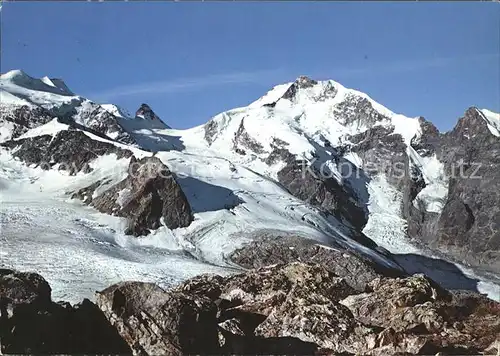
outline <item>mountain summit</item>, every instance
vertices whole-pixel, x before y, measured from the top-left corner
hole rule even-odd
[[[160,119],[154,112],[150,107],[148,104],[143,103],[136,112],[136,118],[139,118],[147,120],[160,120]]]

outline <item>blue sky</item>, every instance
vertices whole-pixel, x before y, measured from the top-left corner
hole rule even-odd
[[[148,103],[162,119],[173,127],[184,128],[200,124],[221,111],[245,105],[261,96],[274,85],[293,80],[300,75],[308,75],[316,79],[333,79],[348,87],[363,91],[393,111],[411,116],[423,116],[436,123],[441,130],[449,130],[468,107],[475,106],[500,111],[500,7],[498,3],[356,2],[223,3],[83,2],[6,2],[2,10],[2,37],[1,70],[20,69],[35,77],[49,76],[62,78],[74,92],[98,101],[116,103],[134,112],[142,102]]]

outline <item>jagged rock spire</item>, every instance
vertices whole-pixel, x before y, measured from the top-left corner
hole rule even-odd
[[[150,107],[148,104],[143,103],[136,112],[136,118],[139,118],[147,120],[160,120],[160,119],[154,112]]]

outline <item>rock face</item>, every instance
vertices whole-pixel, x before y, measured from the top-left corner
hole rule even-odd
[[[0,135],[0,142],[17,138],[29,130],[47,123],[53,119],[54,117],[49,111],[40,107],[34,107],[26,105],[22,106],[17,106],[12,109],[4,106],[0,105],[0,126],[11,126],[12,128],[10,133],[5,136]]]
[[[100,105],[87,101],[86,101],[84,105],[78,107],[72,112],[72,116],[66,115],[67,120],[71,123],[74,122],[105,136],[108,138],[127,144],[136,144],[136,143],[132,136],[124,129],[120,123],[120,119],[105,109]]]
[[[242,120],[233,140],[233,148],[238,154],[245,155],[247,151],[249,151],[258,154],[264,153],[264,149],[263,149],[262,145],[252,138],[246,131],[244,125],[244,120]],[[206,130],[210,130],[209,126]]]
[[[447,170],[451,175],[448,192],[448,199],[440,216],[436,236],[435,245],[449,250],[460,259],[464,259],[472,264],[482,266],[494,271],[500,271],[500,179],[499,170],[500,165],[500,138],[493,136],[477,109],[470,108],[452,131],[443,135],[439,156],[443,161]]]
[[[157,229],[163,224],[172,229],[188,226],[192,220],[191,208],[185,195],[168,168],[157,157],[147,157],[137,161],[134,156],[129,163],[128,177],[113,186],[94,198],[89,198],[100,183],[94,184],[75,193],[73,197],[77,198],[86,197],[84,201],[104,213],[128,218],[129,224],[126,233],[136,236],[149,234],[150,229]]]
[[[366,225],[368,218],[367,210],[365,206],[356,199],[356,193],[350,188],[348,184],[340,184],[338,180],[330,175],[319,170],[309,162],[302,160],[297,160],[293,157],[289,156],[285,166],[278,173],[278,180],[292,194],[296,197],[333,215],[359,231]]]
[[[422,117],[419,117],[420,128],[422,132],[421,136],[417,141],[414,137],[411,142],[411,146],[420,156],[425,157],[430,156],[435,153],[437,146],[438,148],[440,137],[440,133],[436,126]]]
[[[136,118],[139,118],[147,120],[160,120],[160,119],[154,112],[150,107],[148,104],[143,103],[136,112]]]
[[[41,276],[31,273],[22,273],[10,270],[0,269],[0,353],[5,354],[81,354],[88,353],[125,354],[130,353],[130,349],[117,332],[109,323],[101,312],[94,304],[87,300],[75,306],[63,303],[55,303],[51,301],[51,290],[49,285]]]
[[[364,294],[355,290],[342,278],[320,265],[295,262],[265,267],[228,277],[204,275],[189,280],[168,292],[146,283],[126,283],[113,286],[98,294],[98,303],[106,316],[136,353],[159,354],[211,353],[216,354],[355,354],[373,355],[412,354],[435,354],[439,352],[450,354],[472,354],[496,347],[500,333],[500,304],[473,293],[450,293],[422,275],[403,278],[377,277],[367,284]]]
[[[363,127],[369,128],[378,123],[388,119],[373,108],[373,106],[367,98],[355,96],[356,95],[349,95],[344,102],[341,103],[338,108],[342,115],[343,124],[348,125],[353,125],[358,128]]]
[[[375,126],[360,134],[352,136],[348,139],[353,143],[351,151],[357,153],[364,163],[364,171],[370,176],[381,174],[385,175],[388,181],[399,189],[403,188],[406,182],[405,169],[408,159],[406,152],[406,146],[401,135],[393,133],[393,129],[382,126]]]
[[[106,316],[117,329],[122,337],[131,347],[135,354],[157,355],[162,354],[174,355],[195,354],[215,354],[219,348],[218,342],[216,316],[217,308],[210,300],[201,297],[194,299],[184,293],[173,291],[167,292],[153,284],[134,282],[115,285],[97,294],[97,303]]]
[[[345,279],[317,264],[296,262],[265,267],[232,276],[202,275],[189,280],[170,290],[164,290],[152,283],[124,282],[111,286],[96,294],[97,306],[87,300],[76,306],[52,302],[48,283],[39,275],[0,269],[0,351],[4,353],[69,353],[157,355],[162,354],[174,355],[195,354],[201,355],[238,354],[275,355],[302,354],[306,355],[331,354],[393,355],[400,354],[468,354],[497,353],[500,342],[500,304],[477,294],[466,292],[447,292],[422,274],[404,278],[377,277],[365,285],[364,293],[352,288]]]
[[[425,185],[418,176],[418,169],[413,186],[417,189],[411,192],[412,183],[407,185],[405,194],[406,202],[405,216],[408,220],[408,232],[411,237],[418,239],[458,260],[495,272],[500,271],[500,211],[498,206],[500,183],[498,172],[500,161],[500,139],[491,133],[481,113],[475,108],[470,108],[458,122],[453,130],[441,135],[433,125],[422,119],[420,120],[423,133],[418,141],[412,139],[412,148],[424,157],[434,155],[443,163],[448,180],[448,193],[441,213],[427,211],[427,207],[414,199],[416,195]]]
[[[11,149],[15,149],[12,154],[29,165],[33,164],[45,170],[49,169],[56,165],[58,169],[68,171],[71,176],[81,171],[88,174],[92,169],[88,163],[103,155],[114,154],[119,158],[126,158],[132,156],[132,152],[115,146],[110,143],[94,140],[87,136],[84,132],[75,130],[65,130],[59,132],[54,135],[44,135],[16,140],[12,140],[1,143],[0,145]]]
[[[235,251],[230,255],[230,259],[235,263],[247,269],[258,268],[274,265],[279,263],[304,262],[309,262],[318,264],[338,276],[344,278],[348,285],[358,291],[364,292],[369,282],[383,275],[391,275],[395,276],[402,275],[402,271],[386,269],[359,255],[354,252],[348,252],[341,248],[339,250],[319,244],[315,241],[292,235],[278,236],[274,234],[252,242],[242,248]]]

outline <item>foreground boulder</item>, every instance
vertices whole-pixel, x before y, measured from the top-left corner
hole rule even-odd
[[[101,353],[124,354],[130,353],[130,349],[117,332],[108,322],[101,311],[94,304],[87,300],[75,306],[63,303],[55,303],[51,301],[51,290],[49,284],[39,275],[32,273],[22,273],[5,269],[0,269],[0,353],[15,354],[79,354],[88,353],[92,354]]]
[[[349,296],[340,303],[349,308],[355,318],[363,323],[384,328],[384,332],[379,335],[381,342],[381,349],[390,352],[395,350],[394,346],[401,339],[411,340],[413,352],[417,353],[415,347],[418,346],[418,352],[427,354],[441,352],[448,354],[476,354],[486,350],[492,351],[500,340],[500,304],[480,295],[474,293],[457,291],[449,292],[441,288],[423,275],[415,275],[409,278],[402,279],[380,278],[373,281],[368,285],[372,292]]]
[[[87,203],[104,213],[127,218],[129,223],[126,234],[137,236],[149,234],[150,230],[158,228],[164,224],[171,229],[188,226],[192,220],[192,214],[190,205],[184,193],[168,168],[157,157],[146,157],[137,161],[133,156],[129,165],[127,178],[121,181],[94,198],[90,198],[102,182],[97,182],[74,193],[72,198],[82,198]]]
[[[151,283],[125,282],[111,287],[97,294],[97,303],[108,319],[117,329],[135,354],[157,355],[162,354],[174,355],[193,354],[212,354],[217,353],[218,345],[216,315],[217,308],[209,299],[201,297],[194,299],[184,293],[173,291],[168,292]]]

